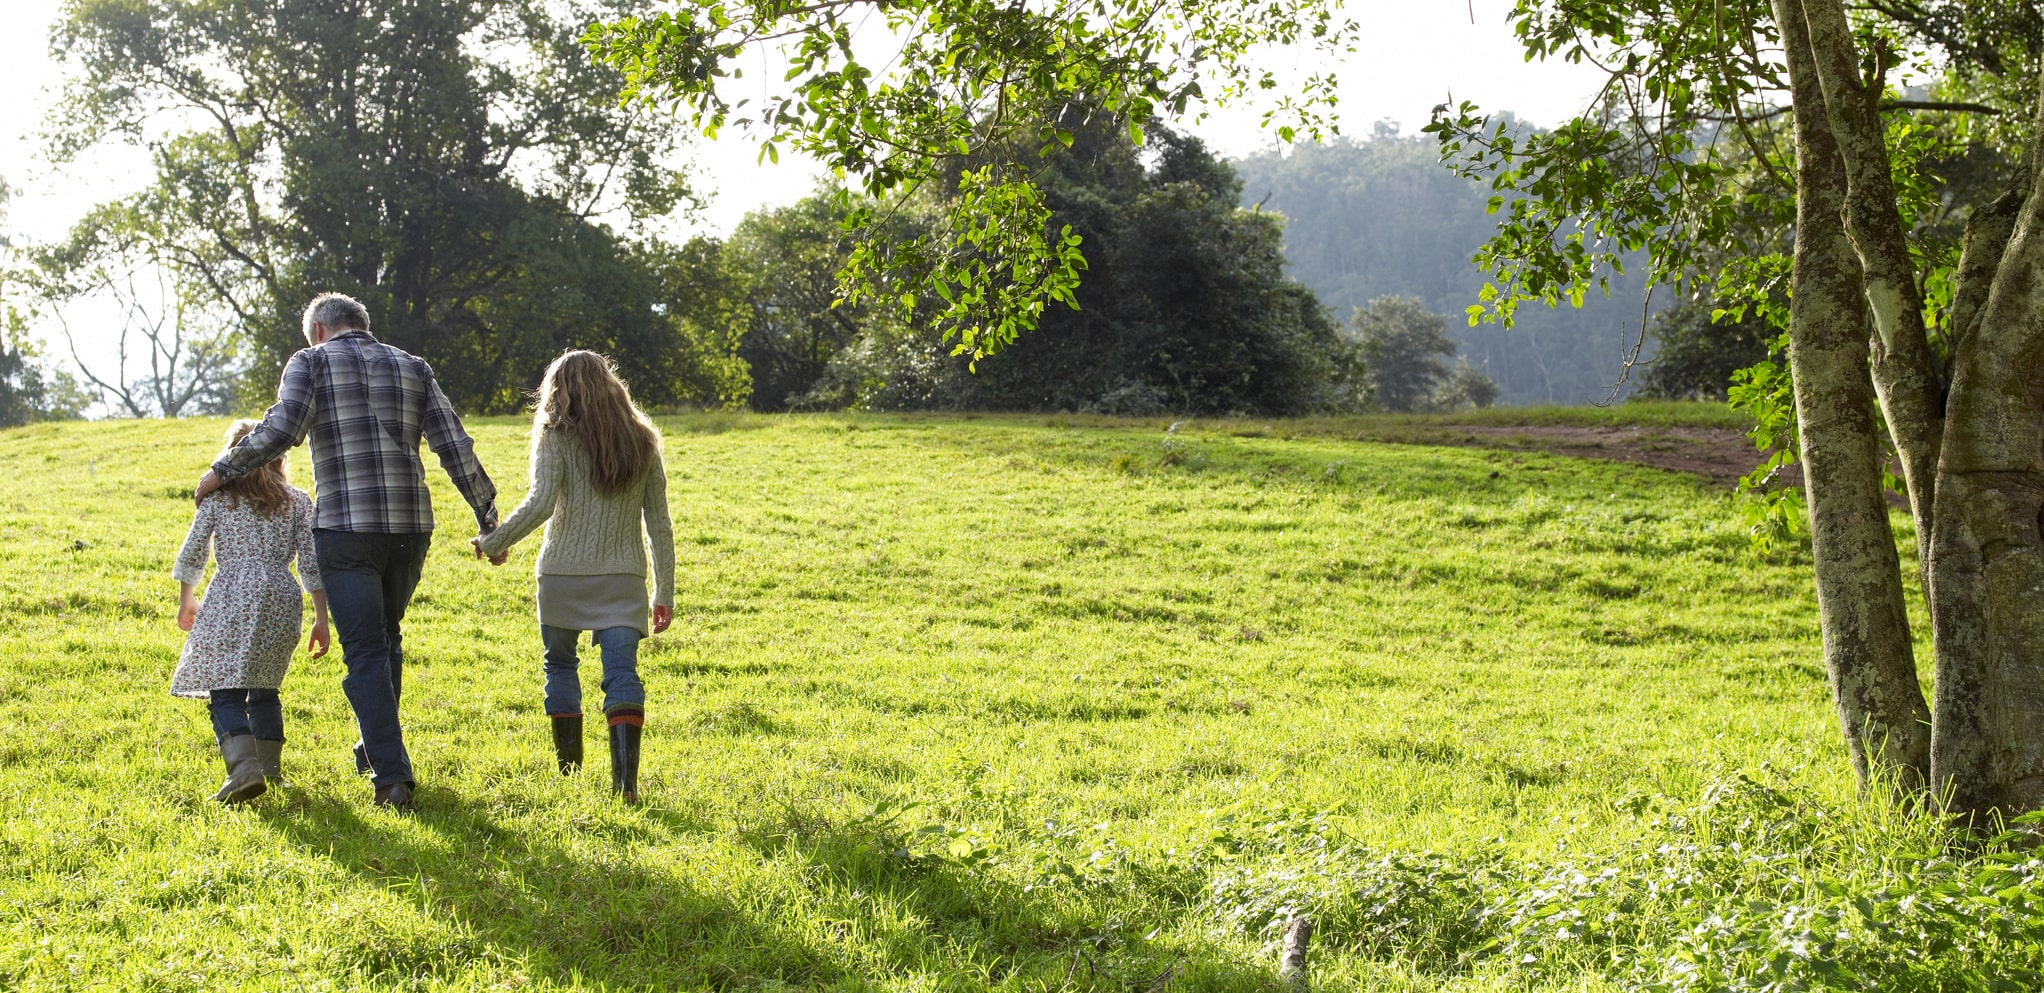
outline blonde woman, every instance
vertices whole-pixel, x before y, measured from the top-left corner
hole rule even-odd
[[[571,774],[582,763],[582,713],[577,648],[581,632],[590,631],[602,658],[603,711],[609,732],[613,791],[628,803],[637,803],[637,777],[646,696],[637,671],[638,641],[667,629],[672,619],[675,557],[658,430],[635,405],[609,359],[591,351],[569,349],[547,368],[537,394],[531,440],[531,487],[526,497],[495,531],[474,540],[478,556],[496,560],[543,522],[548,526],[536,563],[538,616],[544,653],[544,704],[551,721],[557,761],[561,774]],[[647,587],[649,537],[654,588],[649,622]]]
[[[307,494],[289,485],[283,458],[236,478],[201,503],[172,570],[180,586],[177,626],[189,633],[169,689],[174,696],[208,700],[216,740],[226,767],[226,780],[212,799],[233,805],[265,793],[266,782],[282,784],[283,717],[279,693],[301,630],[304,607],[300,586],[312,597],[316,615],[308,646],[313,658],[323,657],[330,645],[327,604],[312,537],[313,504]],[[226,439],[231,449],[260,423],[243,419],[232,424]],[[204,575],[209,554],[219,565],[202,603],[193,593]],[[289,567],[295,557],[299,576],[294,580]]]

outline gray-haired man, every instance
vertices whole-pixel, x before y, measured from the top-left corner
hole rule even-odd
[[[482,534],[496,528],[495,488],[473,454],[473,444],[425,361],[370,336],[367,310],[351,297],[330,293],[315,298],[304,312],[303,331],[311,346],[292,355],[282,375],[277,400],[256,430],[217,459],[196,488],[200,501],[224,483],[275,459],[310,436],[316,494],[314,543],[348,672],[342,683],[362,736],[355,749],[358,767],[372,774],[377,805],[408,810],[416,783],[397,713],[403,683],[401,622],[420,577],[434,524],[419,449],[423,438],[473,510]]]

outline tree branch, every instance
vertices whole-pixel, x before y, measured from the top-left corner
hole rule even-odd
[[[1983,114],[1997,117],[2003,113],[2002,109],[1979,103],[1955,101],[1905,100],[1883,100],[1880,105],[1880,110],[1917,110]]]

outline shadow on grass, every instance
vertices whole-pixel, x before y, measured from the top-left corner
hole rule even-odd
[[[946,856],[943,828],[905,830],[882,810],[843,821],[784,802],[739,826],[734,838],[763,862],[797,866],[819,917],[842,937],[850,937],[879,968],[858,974],[861,982],[912,973],[938,973],[945,988],[1053,990],[1255,991],[1279,989],[1272,972],[1248,966],[1206,944],[1176,947],[1144,938],[1171,923],[1150,915],[1182,913],[1185,893],[1090,893],[1026,888],[987,866]]]
[[[436,790],[409,820],[367,812],[330,796],[304,795],[293,807],[265,809],[263,818],[292,843],[421,908],[421,923],[347,921],[353,970],[386,979],[417,982],[461,976],[480,966],[535,979],[582,982],[607,990],[790,988],[864,989],[916,975],[935,988],[1220,991],[1276,989],[1272,973],[1242,965],[1204,944],[1174,949],[1136,937],[1168,922],[1119,919],[1083,898],[1053,900],[955,861],[917,853],[886,823],[863,818],[840,823],[790,807],[723,831],[657,805],[629,814],[611,812],[564,829],[599,832],[616,845],[569,850],[535,833],[505,827],[461,798]],[[650,871],[631,850],[692,838],[729,851],[720,891],[696,883],[704,873]]]
[[[846,975],[832,957],[783,926],[760,920],[729,893],[707,892],[676,876],[651,872],[622,852],[570,851],[533,832],[509,829],[443,789],[433,789],[410,819],[368,812],[328,796],[306,795],[290,808],[264,810],[266,821],[295,844],[419,907],[429,923],[411,927],[392,921],[347,921],[357,971],[384,978],[416,981],[460,976],[480,964],[535,978],[565,982],[577,979],[610,990],[735,989],[772,981],[803,988],[837,985]],[[601,832],[623,849],[638,848],[668,840],[659,823],[592,817],[562,829]],[[667,822],[674,831],[701,832],[704,828],[677,818]]]

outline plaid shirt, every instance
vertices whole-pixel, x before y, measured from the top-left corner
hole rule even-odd
[[[365,330],[348,330],[319,345],[294,353],[283,372],[276,401],[253,432],[218,457],[211,468],[222,481],[229,481],[278,457],[310,436],[317,500],[313,527],[339,531],[385,533],[427,533],[435,527],[419,449],[422,436],[473,510],[482,533],[496,529],[495,487],[474,456],[473,444],[425,360],[378,341]]]

